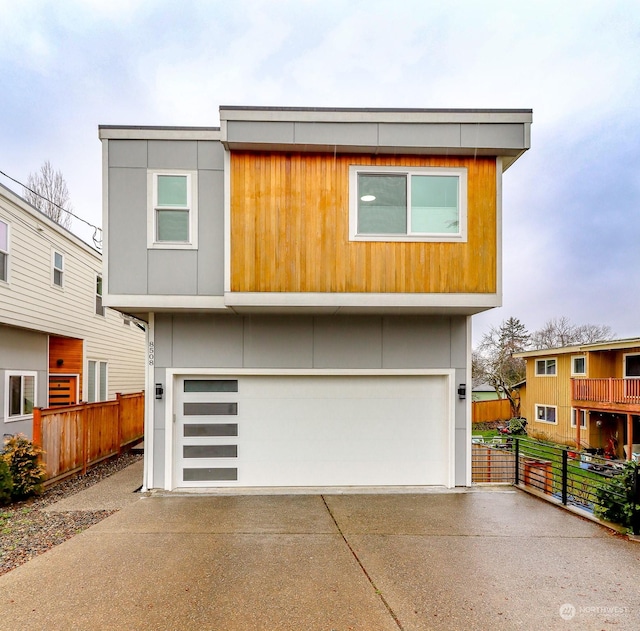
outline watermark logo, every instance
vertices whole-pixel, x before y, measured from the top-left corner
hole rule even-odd
[[[565,603],[560,606],[559,611],[560,617],[564,620],[569,620],[573,619],[576,613],[576,607],[569,603]]]
[[[566,621],[572,620],[577,614],[584,615],[600,615],[615,616],[624,615],[629,613],[629,607],[611,606],[582,606],[578,609],[570,603],[565,603],[560,606],[559,610],[559,614],[562,619]]]

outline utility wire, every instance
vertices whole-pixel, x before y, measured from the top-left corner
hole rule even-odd
[[[100,248],[99,244],[101,244],[102,240],[97,238],[98,232],[102,232],[101,228],[89,222],[70,211],[30,188],[18,180],[10,176],[1,170],[0,169],[0,174],[21,186],[27,190],[61,210],[67,213],[74,218],[94,229],[93,240],[96,247]]]

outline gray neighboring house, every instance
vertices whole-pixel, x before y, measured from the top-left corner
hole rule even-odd
[[[104,240],[104,304],[148,321],[144,487],[168,490],[229,487],[465,486],[470,484],[471,397],[463,393],[471,378],[471,315],[501,305],[501,189],[503,172],[530,147],[531,110],[344,109],[222,106],[219,128],[99,126],[103,152]]]

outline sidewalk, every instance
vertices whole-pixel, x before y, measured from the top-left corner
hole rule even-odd
[[[638,545],[522,492],[510,488],[443,493],[356,495],[149,496],[132,493],[135,465],[106,481],[58,504],[69,509],[106,507],[98,502],[125,502],[119,512],[43,555],[0,577],[0,628],[55,631],[123,629],[194,631],[399,631],[505,631],[522,630],[637,631],[640,612],[640,549]]]

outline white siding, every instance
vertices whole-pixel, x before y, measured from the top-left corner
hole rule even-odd
[[[33,209],[7,189],[0,187],[0,220],[10,224],[9,262],[9,283],[0,282],[0,323],[13,326],[84,340],[84,370],[88,359],[106,360],[108,364],[108,398],[114,398],[116,392],[132,392],[144,389],[144,369],[145,339],[144,332],[134,325],[125,326],[121,314],[106,307],[104,316],[95,314],[95,294],[96,274],[102,274],[102,259],[99,253]],[[52,254],[54,250],[64,254],[64,282],[62,288],[52,285]]]

